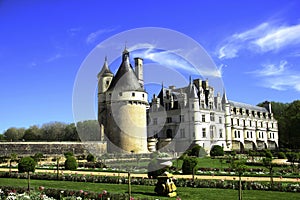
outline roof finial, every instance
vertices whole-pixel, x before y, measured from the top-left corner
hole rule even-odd
[[[190,74],[189,78],[189,82],[191,85],[192,81],[192,78]]]

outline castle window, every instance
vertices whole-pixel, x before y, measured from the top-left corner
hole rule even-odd
[[[220,125],[222,122],[222,117],[220,115],[219,120]]]
[[[167,123],[172,123],[172,117],[167,117]]]
[[[238,138],[240,138],[240,131],[238,131]]]
[[[180,122],[184,122],[184,115],[180,115],[179,118]]]
[[[247,130],[247,138],[249,138],[249,132]]]
[[[214,113],[210,113],[210,121],[215,121],[215,114]]]
[[[202,128],[202,137],[205,138],[206,138],[206,128]]]
[[[106,81],[106,86],[110,85],[109,84],[109,81]]]
[[[122,92],[119,92],[119,96],[122,96]]]
[[[239,127],[239,119],[237,119],[237,124]]]
[[[205,115],[202,115],[202,122],[205,122]]]
[[[250,122],[250,128],[252,125],[252,121],[250,119],[249,124]]]
[[[132,94],[133,98],[135,95],[134,91]]]
[[[237,131],[235,129],[234,133],[234,137],[237,138]]]
[[[252,134],[252,130],[250,133],[251,138],[253,138]]]
[[[221,129],[219,129],[219,137],[222,138],[223,138],[223,130]]]
[[[214,138],[215,132],[215,126],[210,126],[210,138]]]
[[[200,105],[201,103],[201,108],[205,109],[203,108],[205,108],[205,104],[203,100],[201,100]]]
[[[142,97],[145,97],[144,93],[143,95],[142,93]]]
[[[180,129],[180,136],[181,138],[185,138],[185,129]]]

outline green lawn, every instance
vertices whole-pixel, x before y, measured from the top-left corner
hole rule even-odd
[[[112,193],[123,193],[127,192],[127,185],[123,184],[120,185],[112,184],[86,183],[78,182],[54,181],[31,180],[31,186],[37,189],[39,186],[43,186],[46,188],[53,188],[75,190],[79,190],[99,192],[106,190]],[[188,188],[178,187],[178,194],[182,200],[216,200],[214,199],[222,200],[226,200],[237,199],[238,191],[236,190],[226,189],[194,188]],[[293,200],[299,199],[300,195],[299,193],[295,193],[275,192],[266,191],[244,190],[243,193],[243,199],[246,200],[274,200],[272,199],[281,200]],[[154,193],[154,186],[142,186],[132,185],[132,191],[133,197],[145,198],[146,197],[156,199],[165,200],[171,198],[163,197],[156,197]],[[0,178],[0,186],[16,186],[27,187],[27,180],[23,179],[16,179]]]

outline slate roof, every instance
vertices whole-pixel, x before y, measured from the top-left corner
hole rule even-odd
[[[105,75],[108,76],[113,76],[113,74],[110,70],[108,66],[107,59],[107,57],[105,57],[105,61],[101,70],[98,74],[98,77]]]
[[[233,101],[229,100],[230,105],[234,107],[243,108],[250,110],[264,112],[268,112],[268,110],[266,108],[252,105],[244,103],[238,102]]]
[[[122,62],[116,74],[113,78],[109,88],[108,90],[111,91],[113,90],[118,91],[144,91],[139,82],[129,61],[129,52],[124,50],[122,58]]]

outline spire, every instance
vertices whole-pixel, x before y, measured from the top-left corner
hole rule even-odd
[[[228,101],[225,89],[223,89],[224,91],[223,92],[222,103],[225,104],[223,103],[228,103]]]
[[[110,71],[107,60],[107,56],[105,56],[105,58],[103,66],[101,70],[98,74],[98,77],[106,75],[111,76],[114,74]]]
[[[131,91],[129,90],[136,91],[145,91],[141,87],[135,74],[129,60],[129,50],[128,52],[125,45],[125,48],[122,54],[122,62],[116,74],[111,83],[109,90],[114,90],[112,89],[123,91]]]

